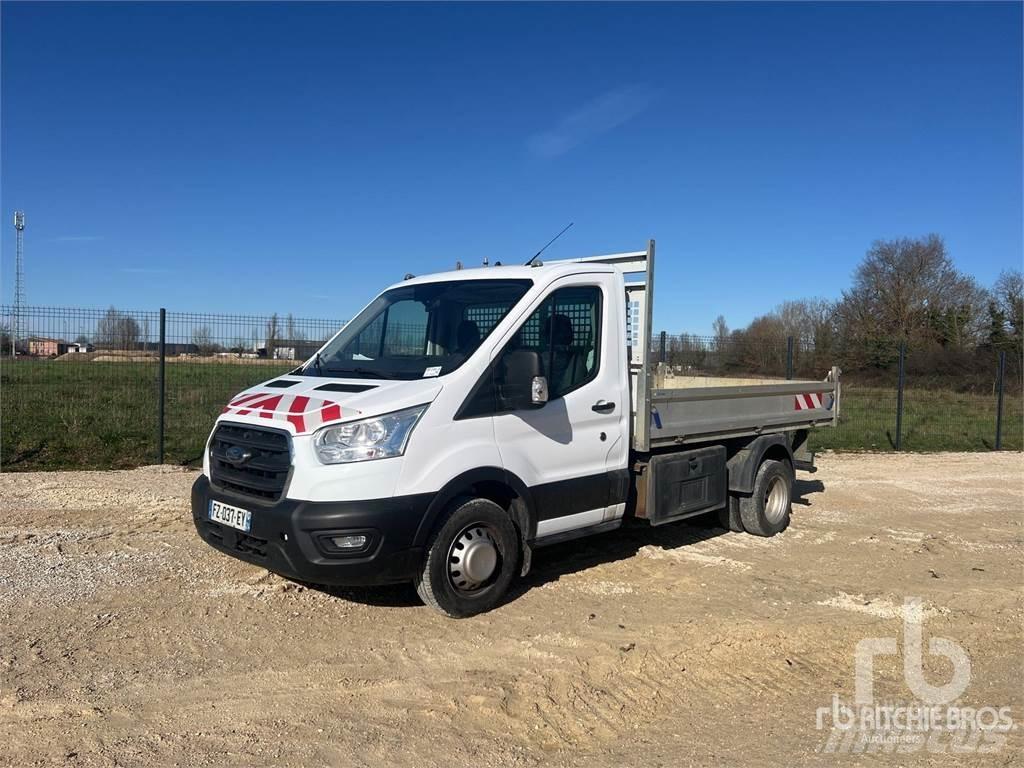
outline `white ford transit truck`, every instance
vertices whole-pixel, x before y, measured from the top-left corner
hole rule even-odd
[[[381,293],[300,368],[240,393],[225,406],[208,441],[202,474],[192,488],[192,514],[200,537],[222,552],[306,583],[345,585],[413,582],[423,601],[451,617],[465,617],[497,606],[515,576],[527,573],[535,547],[616,529],[629,519],[658,525],[717,510],[726,527],[761,536],[776,535],[788,526],[795,469],[814,470],[807,431],[838,419],[840,387],[836,368],[821,381],[766,381],[716,386],[712,379],[667,388],[664,372],[651,362],[655,242],[642,251],[555,262],[467,269],[406,279]]]

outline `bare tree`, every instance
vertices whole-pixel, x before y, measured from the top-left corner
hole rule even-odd
[[[718,315],[713,324],[713,334],[715,338],[716,348],[719,352],[722,350],[729,336],[729,329],[725,318],[722,314]]]
[[[97,324],[95,336],[95,343],[97,347],[111,349],[127,350],[137,348],[140,334],[139,325],[135,319],[120,312],[111,306]]]
[[[910,343],[909,364],[914,372],[950,376],[971,371],[991,371],[991,349],[1013,351],[1011,371],[1019,371],[1024,352],[1024,278],[1019,270],[1004,272],[990,291],[983,290],[974,279],[955,268],[940,237],[932,235],[922,238],[875,242],[854,274],[853,284],[838,303],[819,298],[786,301],[767,314],[756,318],[747,328],[730,332],[724,341],[724,318],[719,317],[714,326],[719,363],[723,369],[776,373],[784,367],[788,336],[794,337],[794,364],[800,376],[820,375],[828,366],[839,364],[847,370],[886,369],[896,364],[900,342]]]
[[[290,312],[286,318],[286,338],[290,341],[301,341],[305,338],[302,332],[297,326],[293,316]]]
[[[278,316],[274,313],[266,325],[266,337],[265,342],[266,356],[272,359],[280,336]]]
[[[784,324],[777,313],[770,313],[754,319],[742,335],[742,360],[748,370],[768,375],[781,375],[785,369],[786,332]]]
[[[217,350],[218,346],[214,341],[209,326],[202,326],[193,329],[192,338],[192,342],[195,346],[199,355],[204,356],[210,356]]]
[[[1019,344],[1024,335],[1024,277],[1020,270],[1008,270],[1001,273],[992,290],[992,296],[998,310],[1005,319],[1006,331],[1008,336]]]
[[[876,241],[854,274],[853,287],[844,293],[838,312],[844,340],[850,349],[860,349],[862,361],[874,364],[888,364],[899,341],[909,341],[917,345],[962,347],[972,345],[981,339],[984,323],[985,295],[974,280],[956,269],[947,253],[943,240],[935,234],[919,239],[904,238],[890,241]]]
[[[799,341],[815,343],[825,336],[830,336],[834,324],[835,306],[833,302],[820,298],[812,298],[784,302],[773,312],[781,321],[786,336],[792,336]]]

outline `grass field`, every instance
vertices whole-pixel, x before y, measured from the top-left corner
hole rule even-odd
[[[157,400],[157,367],[156,363],[20,361],[15,364],[5,363],[0,371],[0,465],[5,469],[99,469],[132,467],[156,462]],[[283,361],[279,364],[199,364],[177,363],[166,365],[165,460],[169,463],[198,463],[212,423],[230,397],[241,390],[291,369],[295,364]]]
[[[904,395],[904,412],[902,422],[902,450],[926,452],[945,451],[984,451],[993,449],[995,442],[997,398],[993,395],[982,395],[939,390],[906,388]],[[811,448],[817,451],[828,449],[844,451],[894,451],[897,404],[897,391],[892,389],[843,384],[840,421],[836,427],[812,431]],[[1021,450],[1024,446],[1024,411],[1022,397],[1005,396],[1003,420],[1003,450]]]
[[[12,364],[6,360],[0,369],[0,463],[3,470],[127,468],[156,462],[157,367],[154,363],[22,361]],[[198,463],[211,425],[225,403],[236,392],[292,368],[291,362],[273,363],[194,364],[178,362],[166,366],[165,460],[170,463]],[[912,388],[906,390],[903,424],[903,449],[910,451],[982,451],[994,448],[996,397]],[[844,384],[840,426],[834,429],[822,428],[813,432],[812,449],[891,451],[895,446],[896,390]],[[1024,447],[1024,412],[1020,395],[1005,400],[1003,449],[1020,450]]]

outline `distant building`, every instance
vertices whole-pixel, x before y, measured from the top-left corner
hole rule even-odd
[[[30,337],[28,340],[28,354],[32,356],[45,357],[55,357],[64,354],[68,351],[68,343],[59,339],[43,337]]]
[[[67,353],[85,353],[94,351],[95,347],[91,343],[85,342],[72,342],[67,344]]]
[[[298,339],[276,339],[270,344],[265,340],[258,343],[255,347],[255,351],[259,357],[283,360],[305,360],[311,357],[322,345],[322,341]]]

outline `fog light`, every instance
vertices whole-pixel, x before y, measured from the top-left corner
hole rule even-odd
[[[343,550],[353,550],[363,548],[367,542],[367,535],[346,535],[342,536],[332,537],[331,541],[336,548]]]

